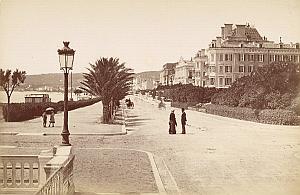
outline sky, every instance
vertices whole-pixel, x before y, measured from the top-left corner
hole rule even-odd
[[[178,61],[181,56],[186,59],[193,57],[197,51],[203,48],[207,48],[211,40],[220,35],[221,27],[224,23],[243,24],[249,23],[258,29],[260,34],[278,43],[280,36],[285,43],[300,42],[300,0],[294,0],[204,0],[93,0],[53,0],[49,1],[37,0],[0,0],[0,68],[5,69],[15,69],[24,70],[29,74],[60,73],[57,50],[63,47],[63,41],[70,41],[70,48],[76,49],[73,72],[85,72],[89,65],[101,57],[116,57],[137,72],[153,70],[161,70],[165,63]]]

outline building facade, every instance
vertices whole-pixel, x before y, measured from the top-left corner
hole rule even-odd
[[[272,41],[268,41],[266,37],[261,37],[257,30],[249,25],[235,25],[234,29],[232,24],[225,24],[225,27],[221,27],[221,36],[212,41],[207,50],[208,80],[207,87],[227,88],[238,78],[248,75],[258,67],[274,62],[286,62],[290,61],[296,63],[300,63],[300,54],[299,43],[293,44],[285,44],[280,41],[279,43],[275,43]]]
[[[133,79],[133,91],[144,90],[151,90],[157,87],[159,83],[159,78],[160,72],[158,71],[146,71],[148,72],[144,72],[136,74]]]
[[[257,68],[274,62],[291,62],[300,64],[300,54],[299,43],[284,44],[280,38],[279,44],[273,41],[269,41],[266,37],[262,37],[256,29],[248,24],[242,25],[225,24],[221,29],[221,35],[212,40],[207,49],[203,49],[197,52],[195,57],[189,61],[185,60],[181,57],[177,63],[173,63],[172,68],[169,68],[168,64],[164,65],[164,69],[161,73],[161,85],[178,84],[192,84],[198,86],[206,87],[227,88],[237,79],[248,75]]]
[[[181,57],[179,61],[176,65],[175,72],[174,80],[174,84],[180,84],[178,83],[185,84],[195,84],[195,61],[192,60],[194,59],[189,60],[185,60]]]
[[[172,85],[174,84],[175,70],[177,63],[165,63],[167,64],[163,65],[163,69],[160,74],[160,84],[163,85]]]
[[[194,76],[195,80],[194,85],[196,86],[200,86],[204,87],[207,85],[208,81],[207,70],[208,72],[207,60],[207,56],[205,53],[205,49],[203,49],[197,52],[195,57],[194,58],[195,63],[194,66],[195,71]]]

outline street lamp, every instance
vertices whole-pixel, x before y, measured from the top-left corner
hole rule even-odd
[[[68,146],[72,145],[69,142],[69,136],[70,134],[68,128],[68,74],[71,69],[72,71],[73,66],[74,56],[75,50],[69,48],[69,42],[63,42],[64,46],[62,49],[58,49],[59,58],[60,66],[60,70],[63,70],[64,72],[64,121],[63,130],[61,134],[62,136],[62,144],[60,145]]]

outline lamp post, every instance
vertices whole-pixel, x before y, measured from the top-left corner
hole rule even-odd
[[[68,74],[71,69],[72,71],[73,65],[75,50],[69,48],[69,42],[63,42],[64,46],[62,49],[58,49],[59,58],[60,66],[60,70],[63,70],[64,72],[64,123],[62,133],[61,132],[62,138],[62,144],[60,144],[64,146],[68,146],[72,145],[69,143],[69,136],[70,134],[68,128]]]

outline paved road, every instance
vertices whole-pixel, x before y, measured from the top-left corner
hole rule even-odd
[[[155,106],[140,100],[135,100],[135,109],[129,111],[129,126],[132,130],[130,135],[122,138],[114,137],[103,143],[103,147],[112,146],[132,148],[149,151],[164,161],[168,169],[175,180],[180,191],[184,194],[300,194],[300,151],[300,131],[299,126],[295,127],[269,125],[231,119],[187,110],[188,125],[186,135],[179,134],[173,135],[168,135],[168,117],[169,111],[159,110]],[[178,122],[180,117],[180,110],[175,110],[176,116]],[[163,183],[168,183],[168,179],[163,179]]]
[[[135,108],[125,111],[128,115],[127,123],[128,135],[108,136],[93,136],[73,135],[71,140],[78,157],[84,155],[84,160],[79,159],[80,165],[84,167],[84,163],[88,162],[93,163],[96,159],[93,150],[99,151],[104,148],[130,149],[152,152],[163,184],[168,193],[175,193],[179,191],[184,194],[300,194],[300,147],[300,127],[294,127],[269,125],[232,119],[191,111],[187,111],[188,126],[186,135],[179,134],[173,135],[168,135],[168,120],[169,110],[160,110],[151,104],[139,99],[134,99]],[[7,145],[14,145],[30,147],[47,147],[51,145],[57,145],[60,141],[60,136],[30,136],[22,135],[18,136],[4,135],[2,140]],[[148,184],[146,192],[137,187],[136,179],[131,179],[131,189],[122,188],[128,193],[144,193],[157,190],[150,178]],[[124,171],[121,176],[133,167],[120,165]],[[107,186],[106,190],[116,193],[120,186],[113,189]],[[118,175],[118,171],[112,167],[109,172],[114,175]],[[175,110],[176,116],[179,123],[180,111]],[[121,156],[117,155],[113,157],[125,159]],[[142,160],[143,164],[150,164],[146,161]],[[149,168],[144,173],[149,175]],[[146,180],[142,176],[140,181]],[[81,190],[87,186],[80,186]],[[75,183],[78,187],[80,182]],[[76,169],[82,172],[83,169]],[[135,162],[140,161],[135,158]]]

